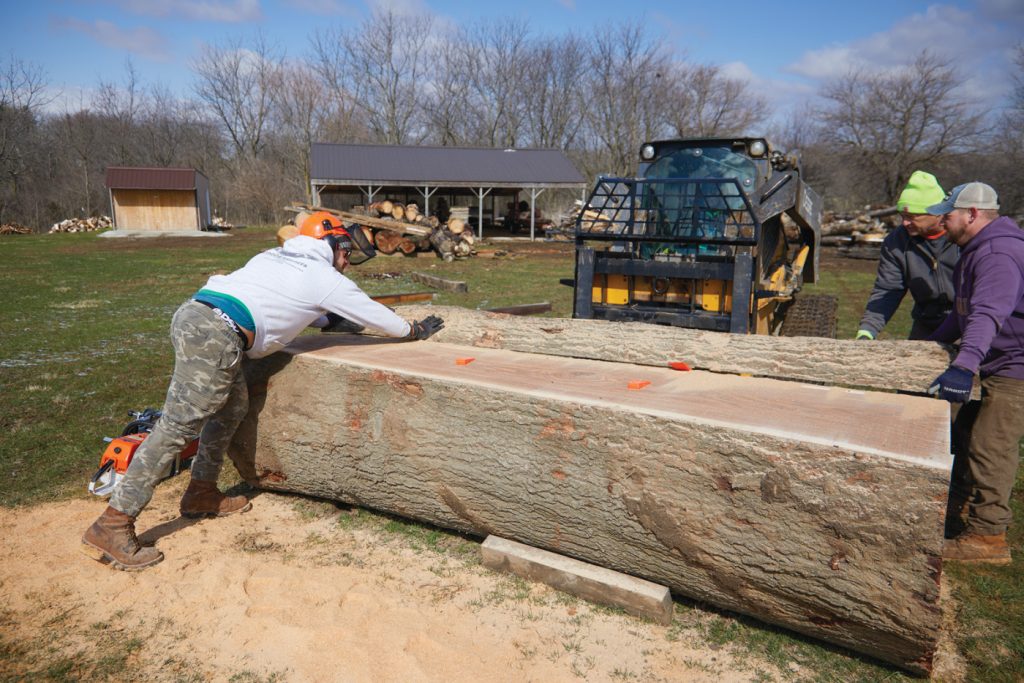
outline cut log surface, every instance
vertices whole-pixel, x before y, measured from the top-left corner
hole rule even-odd
[[[285,351],[249,365],[252,406],[231,450],[235,460],[253,459],[260,485],[369,507],[479,535],[494,534],[667,585],[675,592],[764,620],[921,672],[929,670],[941,624],[938,602],[944,508],[949,476],[948,403],[913,396],[822,387],[758,378],[559,357],[439,343],[390,343],[365,337],[331,338],[301,336]],[[326,413],[308,401],[310,387],[339,410]],[[454,361],[471,356],[476,360],[465,366]]]
[[[430,340],[480,347],[665,367],[668,362],[681,361],[696,369],[857,388],[925,393],[932,381],[947,368],[951,356],[938,344],[919,341],[859,341],[801,337],[786,338],[751,335],[737,335],[646,324],[558,318],[527,318],[455,307],[404,307],[399,314],[414,320],[434,313],[444,318],[447,326]]]

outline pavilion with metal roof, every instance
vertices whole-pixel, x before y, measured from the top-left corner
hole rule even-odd
[[[352,202],[369,204],[379,199],[393,199],[397,196],[414,197],[422,201],[424,215],[431,215],[431,198],[444,199],[450,207],[475,199],[477,204],[476,228],[481,237],[484,221],[484,199],[491,196],[491,220],[497,219],[496,196],[518,196],[519,191],[527,193],[530,201],[530,237],[534,238],[536,198],[549,189],[585,190],[587,182],[562,151],[547,149],[518,149],[313,143],[311,150],[311,189],[314,205],[331,199],[330,204]]]

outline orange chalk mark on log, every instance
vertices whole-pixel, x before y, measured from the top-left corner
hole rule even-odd
[[[692,368],[686,363],[681,361],[675,362],[668,362],[669,367],[675,370],[682,371],[691,371]]]
[[[463,366],[467,365],[475,361],[475,357],[466,357],[462,358],[456,358],[455,363],[456,365]]]
[[[566,479],[567,476],[566,473],[560,470],[554,470],[550,473],[556,478],[562,480]]]
[[[629,382],[628,389],[633,390],[638,390],[642,389],[651,384],[651,382],[647,380],[634,380]]]

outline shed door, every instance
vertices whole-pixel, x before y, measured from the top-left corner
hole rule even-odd
[[[117,229],[122,230],[199,230],[194,190],[133,190],[119,189],[112,192]]]

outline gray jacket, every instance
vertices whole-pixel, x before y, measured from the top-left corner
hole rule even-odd
[[[897,310],[907,290],[915,301],[911,314],[914,321],[914,332],[912,338],[925,336],[940,325],[951,310],[955,296],[951,274],[959,257],[959,248],[943,236],[931,240],[911,236],[901,225],[886,237],[882,246],[875,284],[867,303],[859,328],[870,332],[876,337]]]

